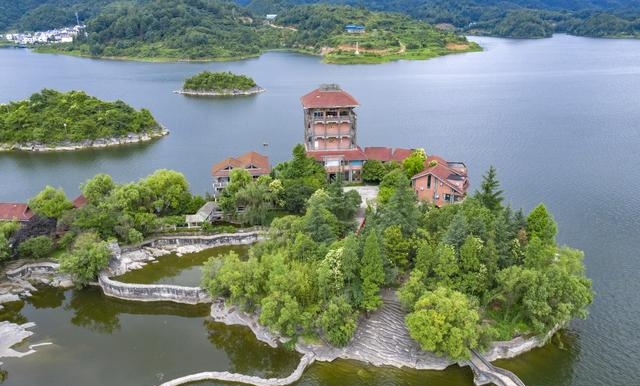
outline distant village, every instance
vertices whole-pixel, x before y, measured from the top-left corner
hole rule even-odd
[[[49,44],[71,43],[78,34],[82,33],[87,26],[78,24],[70,27],[65,27],[44,31],[28,32],[8,33],[5,35],[5,39],[12,42],[17,45]]]

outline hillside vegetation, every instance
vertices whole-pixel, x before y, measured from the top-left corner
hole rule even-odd
[[[151,2],[124,1],[106,5],[98,15],[87,22],[87,36],[81,36],[72,44],[41,47],[41,51],[66,53],[89,56],[129,58],[151,60],[221,60],[257,56],[266,50],[277,49],[290,49],[324,56],[328,61],[343,63],[359,63],[380,62],[398,59],[424,59],[449,53],[479,50],[479,46],[454,33],[442,31],[404,15],[376,12],[348,6],[322,5],[296,6],[279,15],[273,23],[267,23],[263,17],[257,18],[246,9],[232,3],[215,0],[159,0]],[[348,34],[345,30],[346,24],[365,24],[366,34]]]
[[[464,33],[505,37],[528,38],[538,38],[547,37],[555,32],[572,34],[582,36],[607,37],[640,37],[640,1],[576,0],[394,0],[376,0],[363,2],[358,0],[252,0],[246,6],[256,14],[277,13],[286,12],[293,5],[315,3],[350,4],[356,6],[364,6],[371,10],[399,12],[444,28],[452,28]]]
[[[232,90],[248,90],[256,86],[255,81],[249,77],[242,75],[237,75],[230,72],[214,72],[204,71],[187,79],[186,79],[183,85],[183,90],[205,91],[222,92]]]
[[[149,133],[160,130],[160,126],[146,108],[138,111],[121,101],[105,102],[88,95],[81,91],[72,91],[64,93],[44,88],[41,92],[33,94],[28,100],[14,102],[0,106],[0,143],[19,144],[34,142],[44,144],[58,144],[64,142],[80,142],[86,140],[94,140],[100,138],[117,138],[124,137],[131,133],[139,134],[144,133]]]

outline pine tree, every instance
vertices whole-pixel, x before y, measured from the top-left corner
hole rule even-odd
[[[490,166],[489,170],[483,177],[483,182],[482,180],[480,191],[476,191],[475,196],[484,206],[492,211],[496,211],[501,209],[501,203],[503,199],[503,191],[499,189],[500,184],[496,177],[496,169],[492,166]]]

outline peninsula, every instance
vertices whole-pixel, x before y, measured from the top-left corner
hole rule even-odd
[[[252,78],[244,75],[237,75],[230,72],[216,72],[204,71],[185,80],[182,90],[175,91],[175,93],[196,96],[243,96],[254,95],[265,91],[262,87],[258,86]]]
[[[0,151],[20,150],[25,151],[56,151],[75,150],[87,148],[99,148],[117,145],[149,141],[168,134],[167,130],[156,121],[148,110],[142,109],[138,111],[121,101],[109,102],[102,101],[81,91],[72,91],[65,93],[49,89],[44,89],[25,100],[13,102],[0,106]]]

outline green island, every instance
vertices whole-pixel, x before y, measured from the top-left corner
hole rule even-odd
[[[136,110],[122,101],[108,102],[102,101],[81,91],[60,92],[49,89],[45,89],[31,95],[28,99],[0,105],[0,150],[25,150],[29,151],[70,150],[92,147],[101,147],[146,141],[168,134],[168,131],[161,126],[146,109]]]
[[[253,79],[247,76],[234,74],[230,72],[216,72],[204,71],[189,78],[184,81],[182,90],[176,91],[178,93],[187,95],[206,96],[227,96],[250,95],[256,94],[264,91],[264,89],[258,86]]]
[[[256,316],[259,323],[278,335],[294,338],[288,342],[324,343],[340,348],[352,341],[357,325],[383,305],[382,290],[393,290],[408,313],[405,320],[410,335],[424,350],[455,360],[468,358],[473,348],[485,349],[492,341],[543,335],[563,327],[573,318],[585,317],[593,296],[589,279],[585,276],[582,251],[556,245],[557,224],[542,203],[526,215],[503,204],[504,196],[492,167],[484,176],[480,188],[461,203],[440,208],[418,202],[409,183],[410,165],[396,165],[382,177],[377,203],[361,214],[359,193],[344,190],[340,180],[327,184],[323,168],[297,145],[290,160],[276,166],[272,175],[253,179],[245,169],[232,169],[229,184],[218,201],[227,219],[249,225],[269,225],[265,240],[250,247],[248,258],[242,259],[234,252],[210,259],[205,265],[202,284],[214,298],[223,297],[227,303]],[[139,244],[144,238],[182,223],[184,213],[193,213],[206,199],[190,195],[185,177],[175,171],[161,170],[135,183],[115,184],[108,175],[97,175],[80,186],[87,204],[75,210],[62,191],[48,186],[28,203],[37,219],[20,228],[16,223],[4,223],[0,229],[0,258],[57,256],[62,271],[70,274],[79,285],[90,282],[108,265],[109,253],[107,241],[116,240],[126,244]],[[358,227],[359,215],[366,221]],[[208,225],[202,231],[213,231]]]
[[[481,50],[478,45],[454,33],[437,29],[425,23],[400,14],[376,12],[350,6],[322,5],[295,6],[283,12],[272,23],[244,8],[227,2],[215,1],[200,2],[159,0],[152,2],[120,2],[107,5],[98,14],[87,21],[86,36],[81,34],[73,43],[37,46],[36,51],[96,57],[159,61],[174,60],[232,60],[258,56],[268,50],[290,50],[323,56],[326,61],[334,63],[377,63],[401,59],[426,59],[445,54]],[[366,32],[358,34],[348,33],[344,27],[353,23],[365,24]]]

